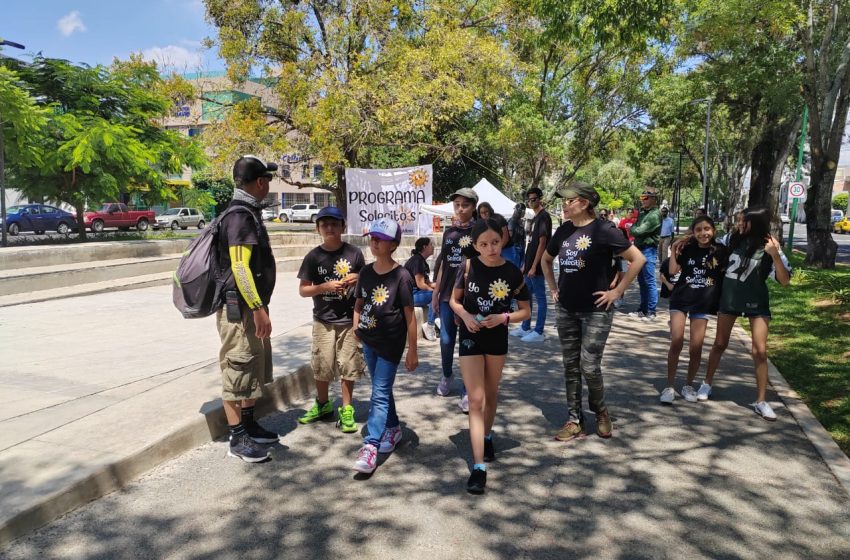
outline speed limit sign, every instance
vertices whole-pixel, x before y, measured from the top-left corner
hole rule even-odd
[[[790,199],[806,199],[806,188],[803,182],[791,182],[788,187],[788,193]]]

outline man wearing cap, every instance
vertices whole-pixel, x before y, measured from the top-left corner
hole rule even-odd
[[[223,381],[222,400],[230,434],[228,455],[249,462],[259,462],[268,458],[268,451],[259,444],[278,442],[278,435],[262,428],[254,419],[254,403],[262,394],[263,385],[272,381],[272,367],[270,337],[272,327],[268,312],[268,305],[276,282],[276,267],[267,232],[261,217],[262,202],[269,192],[271,179],[277,166],[252,155],[245,155],[236,161],[233,168],[233,177],[236,187],[230,206],[241,208],[226,215],[219,225],[220,270],[227,274],[225,285],[226,307],[217,312],[217,326],[221,341],[219,360]]]
[[[643,254],[646,259],[646,263],[638,276],[640,291],[640,305],[638,310],[629,315],[645,321],[655,320],[658,297],[656,278],[656,266],[658,251],[658,246],[661,229],[661,216],[657,207],[657,190],[652,187],[648,187],[640,196],[641,208],[636,221],[630,229],[630,233],[634,238],[634,244]]]
[[[540,269],[542,256],[552,235],[552,220],[550,214],[544,209],[542,199],[542,190],[536,187],[531,187],[526,193],[526,202],[535,214],[531,224],[528,245],[522,270],[526,277],[526,283],[538,306],[535,327],[532,331],[530,319],[525,321],[518,327],[510,331],[511,335],[521,337],[522,342],[541,342],[545,339],[543,331],[547,313],[547,299],[544,275]]]
[[[659,251],[658,261],[661,262],[669,257],[669,250],[671,246],[675,228],[674,221],[669,215],[669,210],[667,206],[662,206],[660,211],[661,215],[661,225]]]

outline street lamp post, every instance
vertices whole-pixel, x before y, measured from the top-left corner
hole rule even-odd
[[[0,243],[2,247],[6,247],[8,243],[7,234],[6,204],[5,187],[5,167],[4,144],[3,127],[2,114],[0,114],[0,217],[2,217],[2,234],[0,237]],[[0,39],[0,46],[5,45],[20,49],[25,49],[24,45],[10,41]]]
[[[708,163],[709,145],[710,123],[712,99],[710,98],[704,98],[691,101],[689,104],[703,103],[707,103],[707,113],[705,133],[704,156],[703,189],[702,205],[707,214],[709,212],[708,205],[708,182],[709,170]]]

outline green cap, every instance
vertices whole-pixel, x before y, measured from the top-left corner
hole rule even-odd
[[[595,188],[584,182],[576,181],[559,188],[556,192],[556,196],[567,199],[576,198],[581,198],[590,202],[591,207],[595,207],[600,202],[600,197]]]

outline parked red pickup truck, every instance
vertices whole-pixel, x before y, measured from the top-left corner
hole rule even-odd
[[[99,233],[103,231],[105,227],[116,227],[120,229],[128,229],[133,226],[140,231],[144,231],[148,229],[151,223],[155,222],[155,211],[130,211],[124,203],[104,203],[101,209],[95,212],[85,212],[84,217],[85,227],[90,229],[94,232]]]

